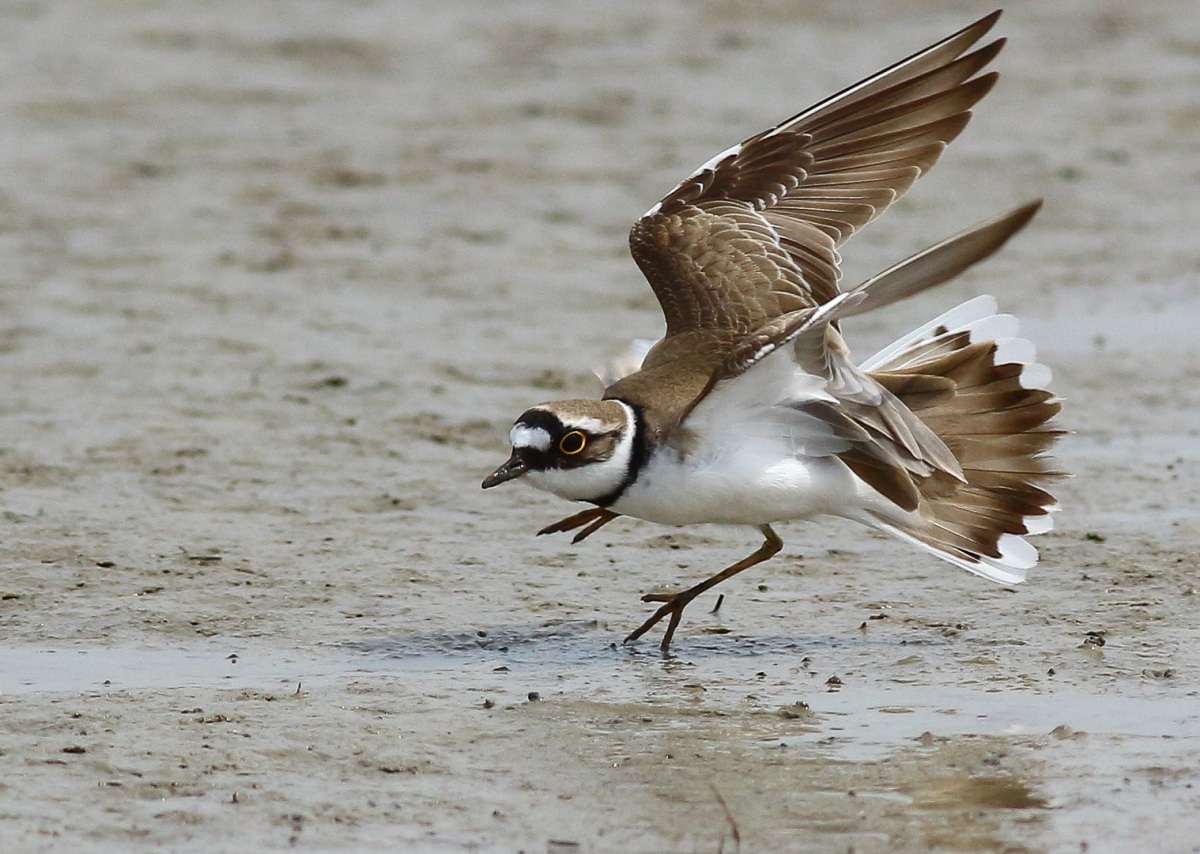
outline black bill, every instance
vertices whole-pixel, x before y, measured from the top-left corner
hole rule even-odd
[[[482,488],[487,489],[524,475],[528,470],[525,462],[514,452],[509,459],[482,482]]]

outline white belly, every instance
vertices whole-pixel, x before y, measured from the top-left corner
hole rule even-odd
[[[853,515],[865,505],[861,483],[837,457],[780,456],[744,448],[725,453],[698,454],[682,460],[668,448],[656,453],[636,480],[610,509],[620,514],[668,525],[715,523],[762,525],[778,521],[809,518],[820,515]]]

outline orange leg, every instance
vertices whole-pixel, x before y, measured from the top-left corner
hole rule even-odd
[[[768,559],[778,553],[782,549],[783,542],[768,524],[758,528],[764,535],[764,543],[755,552],[704,581],[688,589],[674,594],[647,594],[642,597],[643,602],[661,602],[665,603],[647,620],[625,639],[624,643],[634,642],[665,617],[671,616],[660,646],[663,655],[668,657],[670,643],[679,623],[684,609],[698,596],[735,575]]]
[[[592,507],[563,519],[544,528],[538,532],[538,536],[554,533],[569,531],[587,525],[573,537],[572,544],[578,543],[589,536],[597,530],[620,515],[601,507]]]

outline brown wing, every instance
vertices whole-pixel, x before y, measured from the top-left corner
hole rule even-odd
[[[993,25],[997,12],[717,156],[663,199],[634,225],[630,237],[631,251],[663,307],[669,339],[646,359],[648,368],[670,348],[670,337],[689,332],[713,333],[714,338],[732,343],[774,317],[823,303],[838,294],[838,246],[903,194],[968,122],[971,107],[991,89],[997,74],[976,75],[999,53],[1003,39],[965,54]]]

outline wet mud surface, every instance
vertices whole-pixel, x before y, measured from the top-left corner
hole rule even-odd
[[[481,493],[479,479],[504,458],[509,421],[534,401],[595,391],[589,368],[660,332],[656,306],[624,249],[631,220],[711,154],[986,12],[949,3],[529,4],[497,6],[375,2],[276,4],[49,3],[0,3],[0,376],[0,758],[0,845],[4,850],[697,852],[1194,851],[1200,846],[1200,629],[1196,588],[1200,547],[1200,258],[1193,227],[1200,218],[1200,24],[1190,2],[1017,4],[1002,18],[1001,82],[931,175],[845,249],[848,277],[857,280],[958,229],[1040,194],[1048,201],[1032,227],[988,264],[887,314],[847,324],[852,345],[864,355],[958,301],[986,291],[1019,316],[1066,401],[1058,530],[1037,540],[1044,560],[1021,587],[995,586],[848,523],[782,525],[783,553],[691,607],[665,661],[654,637],[628,648],[619,641],[646,616],[640,594],[693,582],[756,548],[755,532],[713,527],[677,531],[619,519],[583,544],[533,534],[573,508],[519,486]]]

